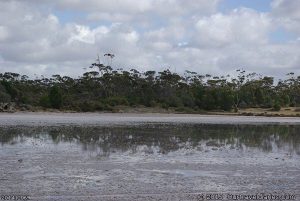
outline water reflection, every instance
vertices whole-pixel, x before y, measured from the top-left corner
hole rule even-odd
[[[300,156],[300,125],[269,125],[265,126],[261,125],[190,125],[165,124],[163,125],[157,124],[148,124],[148,125],[117,127],[84,127],[76,126],[54,127],[22,127],[16,128],[6,127],[0,128],[0,141],[2,146],[7,145],[17,146],[25,141],[29,138],[34,139],[42,139],[55,144],[62,142],[68,142],[82,146],[83,150],[99,150],[103,156],[109,156],[110,153],[131,151],[133,153],[138,152],[142,146],[143,151],[148,154],[152,154],[155,150],[161,154],[165,154],[182,149],[192,149],[201,150],[208,147],[215,150],[224,148],[235,149],[255,148],[264,152],[275,152],[281,149],[287,150],[291,153],[295,153]]]

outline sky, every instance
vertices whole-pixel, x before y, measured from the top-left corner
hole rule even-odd
[[[109,53],[115,54],[112,63],[113,68],[136,69],[140,71],[169,69],[181,73],[186,70],[195,71],[201,74],[227,75],[232,73],[237,69],[243,69],[249,72],[255,72],[271,76],[280,77],[290,72],[300,73],[300,11],[300,1],[294,0],[130,0],[0,0],[0,72],[15,72],[21,74],[41,76],[50,76],[54,74],[66,75],[75,77],[81,75],[99,55],[101,62],[108,65],[109,60],[102,55]]]

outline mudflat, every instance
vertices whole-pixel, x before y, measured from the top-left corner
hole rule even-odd
[[[247,196],[290,196],[291,200],[300,200],[300,118],[217,116],[161,114],[120,114],[70,113],[15,113],[13,114],[0,114],[0,196],[11,195],[17,195],[26,196],[32,200],[164,200],[241,200]],[[241,199],[235,199],[231,196],[242,196]]]

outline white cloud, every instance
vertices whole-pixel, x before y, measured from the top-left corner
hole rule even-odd
[[[200,45],[218,47],[226,46],[238,43],[239,44],[250,45],[254,45],[268,42],[268,35],[272,27],[272,21],[267,14],[257,12],[250,9],[242,8],[233,10],[230,14],[226,15],[220,13],[212,15],[208,17],[201,18],[196,24],[197,36],[195,36],[196,40]]]
[[[177,0],[144,0],[138,1],[128,0],[122,1],[88,0],[84,1],[74,0],[66,0],[62,1],[54,0],[42,1],[34,0],[24,1],[17,0],[13,1],[0,1],[0,71],[13,71],[28,74],[41,74],[48,75],[60,73],[74,76],[82,74],[84,67],[88,67],[95,59],[97,54],[112,53],[116,55],[113,62],[115,67],[136,68],[142,70],[156,69],[161,70],[166,67],[170,67],[178,72],[182,72],[187,69],[204,73],[226,74],[234,69],[242,67],[248,70],[273,74],[278,74],[285,71],[297,71],[300,55],[300,42],[296,40],[278,44],[273,43],[270,39],[270,34],[282,25],[282,21],[289,21],[288,26],[295,31],[298,23],[294,14],[289,15],[277,9],[284,3],[278,0],[273,1],[273,11],[268,14],[245,8],[236,9],[226,14],[216,11],[218,0],[189,0],[185,1]],[[95,21],[92,26],[85,20],[61,23],[62,19],[54,14],[56,9],[72,11],[73,10],[88,12],[87,18]],[[94,24],[98,20],[107,20],[105,24]],[[105,62],[103,56],[101,61]]]
[[[139,21],[146,16],[147,20],[150,14],[150,16],[156,15],[163,16],[167,18],[176,17],[174,16],[192,15],[196,14],[199,15],[203,15],[210,14],[216,11],[217,5],[222,0],[184,0],[186,1],[178,0],[109,0],[111,1],[105,0],[42,0],[44,1],[36,0],[30,0],[25,1],[32,6],[42,5],[43,6],[54,7],[60,10],[72,10],[87,13],[87,20],[108,20],[114,22],[135,21]],[[25,2],[22,0],[13,0],[16,2]]]

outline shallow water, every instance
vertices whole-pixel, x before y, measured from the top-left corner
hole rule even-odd
[[[7,194],[29,195],[32,200],[189,200],[201,200],[199,196],[214,193],[225,195],[229,193],[242,194],[269,193],[288,193],[300,197],[300,125],[228,125],[214,124],[143,123],[143,124],[107,126],[78,125],[68,126],[0,126],[0,195]]]

